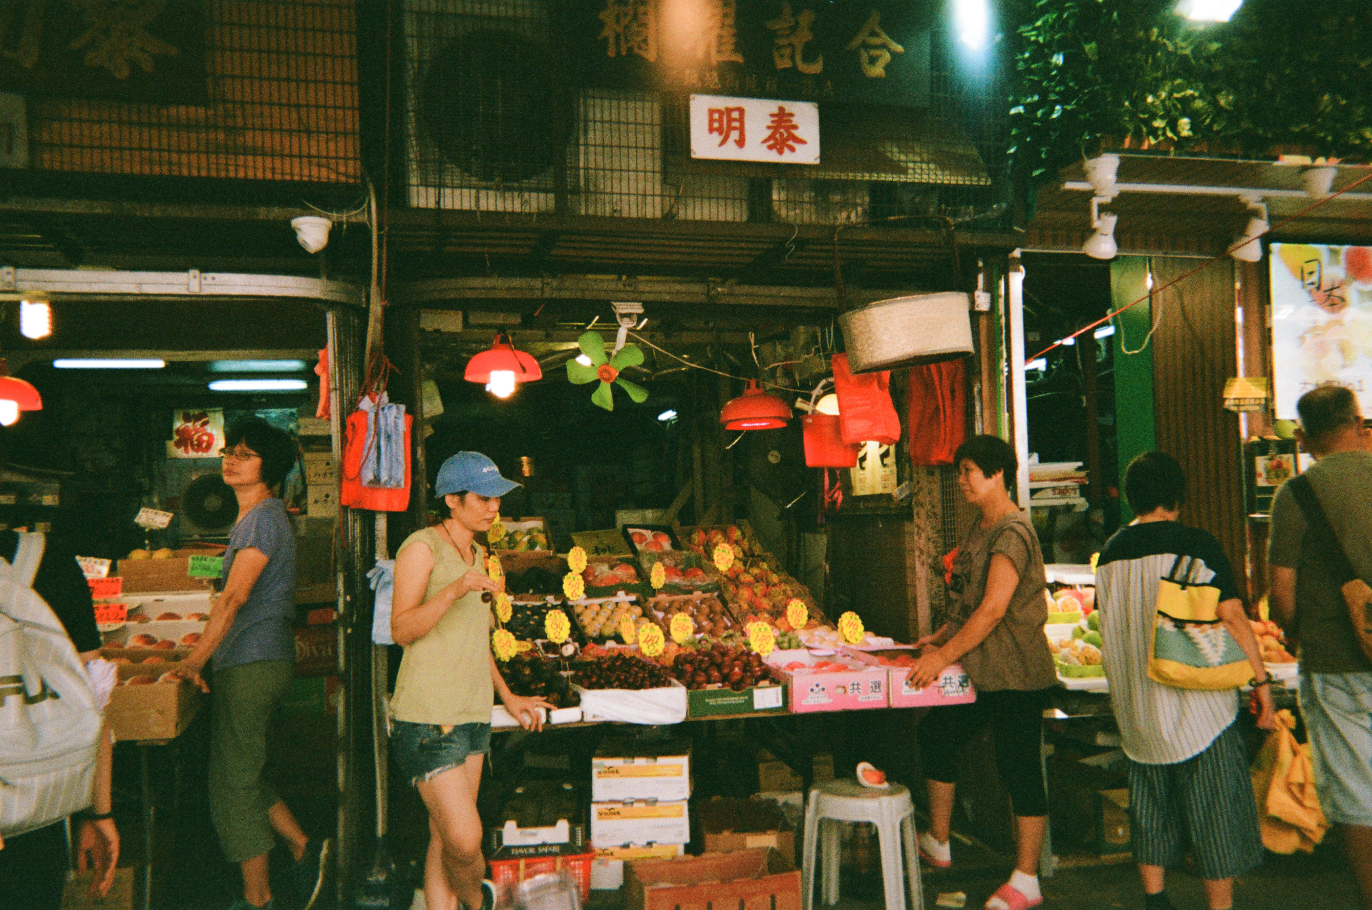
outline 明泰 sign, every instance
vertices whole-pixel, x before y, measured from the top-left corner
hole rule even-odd
[[[816,103],[695,94],[690,97],[691,158],[790,164],[818,164],[820,159],[819,109]]]

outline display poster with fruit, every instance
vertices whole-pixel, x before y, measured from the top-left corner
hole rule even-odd
[[[863,640],[865,632],[861,618],[853,611],[845,611],[838,620],[838,628],[844,641],[851,645],[856,645]]]
[[[555,609],[549,611],[545,617],[544,625],[547,640],[560,644],[566,641],[570,632],[570,622],[566,614],[562,610]]]
[[[1272,487],[1279,487],[1296,473],[1296,456],[1288,453],[1279,453],[1274,455],[1260,456],[1255,457],[1255,482],[1257,486]]]
[[[172,438],[166,444],[167,456],[171,458],[209,458],[218,457],[220,449],[225,446],[224,429],[224,413],[222,409],[181,409],[173,412]]]
[[[579,573],[571,572],[564,577],[562,586],[564,594],[569,600],[580,600],[584,598],[585,594],[585,584],[582,577]]]
[[[695,624],[691,616],[684,613],[678,613],[672,617],[669,625],[672,640],[679,644],[683,644],[690,640],[695,634]]]
[[[580,574],[587,568],[587,552],[580,546],[573,546],[569,552],[567,558],[569,570],[574,573]]]
[[[730,545],[721,543],[714,548],[712,557],[715,567],[721,572],[727,572],[733,566],[735,557],[734,551]]]
[[[797,598],[792,598],[786,605],[786,618],[793,629],[804,629],[809,621],[808,608],[805,603]]]
[[[619,620],[619,630],[620,636],[624,644],[629,645],[633,645],[637,640],[637,627],[632,617],[624,616]]]
[[[504,629],[499,629],[492,633],[492,644],[495,655],[501,662],[508,662],[517,652],[517,642],[512,633]]]
[[[749,639],[749,649],[765,658],[775,649],[775,637],[771,626],[765,622],[758,621],[749,624],[747,628]]]
[[[1279,419],[1297,420],[1296,401],[1305,392],[1323,384],[1336,383],[1360,392],[1364,418],[1372,416],[1372,396],[1365,393],[1372,388],[1372,247],[1316,244],[1272,243],[1269,257],[1272,331],[1275,416]]]
[[[513,614],[513,607],[512,600],[509,594],[505,592],[500,592],[497,596],[495,602],[495,613],[497,618],[502,624],[510,622]]]
[[[654,625],[645,625],[638,630],[638,644],[643,654],[651,658],[656,658],[662,655],[665,645],[665,638],[661,629]]]
[[[496,580],[502,579],[504,575],[502,566],[498,557],[494,555],[490,555],[487,561],[487,574],[491,579]]]
[[[666,568],[663,563],[658,562],[653,565],[650,575],[650,583],[655,590],[659,590],[665,586],[666,582]]]

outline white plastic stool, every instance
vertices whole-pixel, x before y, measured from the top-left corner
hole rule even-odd
[[[923,895],[916,844],[912,802],[909,789],[895,783],[886,789],[870,789],[851,779],[822,782],[811,790],[806,810],[802,872],[803,910],[812,910],[816,861],[822,860],[822,886],[825,903],[830,906],[837,903],[839,895],[839,822],[869,822],[875,826],[879,842],[886,910],[905,910],[905,886],[907,877],[914,910],[923,910]],[[822,826],[822,851],[816,856]]]

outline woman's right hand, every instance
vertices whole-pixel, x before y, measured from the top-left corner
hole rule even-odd
[[[503,577],[498,581],[491,578],[483,572],[473,569],[457,579],[448,586],[453,593],[454,600],[459,599],[469,593],[480,590],[485,590],[497,595],[504,590]]]

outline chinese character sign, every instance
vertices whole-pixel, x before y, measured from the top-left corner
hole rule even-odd
[[[174,458],[201,458],[218,457],[220,449],[225,445],[224,434],[224,415],[222,409],[180,409],[173,413],[172,439],[167,443],[167,456]]]
[[[820,146],[818,105],[814,103],[692,94],[690,101],[691,155],[697,159],[747,161],[789,164],[819,164]]]

